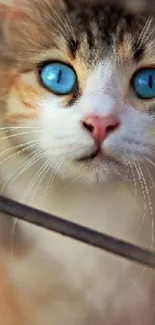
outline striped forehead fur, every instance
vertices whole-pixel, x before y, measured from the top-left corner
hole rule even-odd
[[[106,4],[102,1],[93,2],[88,3],[86,7],[81,1],[71,2],[67,0],[65,1],[58,0],[56,4],[49,0],[43,1],[35,0],[31,1],[27,0],[23,0],[19,10],[25,14],[18,19],[13,19],[13,17],[8,15],[8,20],[1,32],[3,36],[0,49],[0,55],[6,60],[15,64],[20,64],[22,68],[29,68],[34,61],[37,61],[37,57],[42,52],[57,49],[60,51],[70,53],[75,60],[78,51],[84,60],[91,65],[94,61],[100,61],[107,53],[111,52],[116,53],[113,45],[121,44],[127,38],[126,35],[132,40],[131,56],[137,60],[142,57],[146,46],[146,41],[151,43],[154,36],[154,20],[145,15],[139,14],[132,14],[120,6]]]

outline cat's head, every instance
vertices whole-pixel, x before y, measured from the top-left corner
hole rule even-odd
[[[93,1],[85,4],[75,1],[44,0],[17,0],[17,9],[9,8],[1,33],[2,39],[0,47],[1,63],[3,69],[2,87],[6,80],[10,80],[5,103],[5,122],[11,131],[21,135],[12,138],[29,149],[27,153],[34,152],[35,158],[46,160],[46,169],[50,168],[58,177],[69,178],[75,178],[79,176],[85,181],[104,182],[118,175],[126,175],[127,167],[131,168],[139,164],[152,163],[155,156],[155,43],[155,22],[152,17],[131,14],[114,5],[105,5],[103,1]],[[19,3],[22,3],[21,9],[17,10]]]

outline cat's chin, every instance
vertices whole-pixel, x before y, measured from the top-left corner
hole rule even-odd
[[[65,170],[63,174],[63,179],[67,180],[68,179],[74,180],[77,179],[77,181],[81,183],[92,184],[101,184],[112,183],[118,181],[122,181],[127,179],[127,167],[124,165],[118,160],[116,158],[102,155],[98,155],[94,154],[88,156],[84,156],[82,157],[69,162],[69,165],[65,166]]]
[[[121,166],[120,166],[113,161],[103,162],[102,162],[97,159],[95,159],[95,160],[86,165],[86,164],[82,167],[84,167],[83,178],[84,182],[93,183],[97,183],[101,184],[112,183],[121,180],[126,179],[126,170]]]

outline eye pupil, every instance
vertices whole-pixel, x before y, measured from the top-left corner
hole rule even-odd
[[[72,93],[75,89],[77,85],[77,79],[76,74],[73,68],[67,65],[60,62],[54,62],[52,63],[48,63],[43,66],[40,71],[40,80],[43,86],[50,91],[58,95],[66,95]]]
[[[153,82],[152,75],[149,75],[149,87],[152,88],[153,84]]]
[[[62,76],[62,70],[60,70],[58,74],[57,83],[60,83]]]
[[[133,82],[133,87],[138,97],[142,99],[151,99],[155,98],[155,69],[153,68],[149,68],[151,69],[143,69],[139,71],[134,75]]]

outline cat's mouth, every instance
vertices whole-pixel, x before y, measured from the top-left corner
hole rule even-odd
[[[76,162],[83,163],[88,163],[92,161],[96,158],[100,161],[100,163],[106,162],[107,163],[112,163],[120,166],[123,164],[117,160],[117,159],[113,157],[108,155],[108,156],[102,152],[101,148],[100,147],[96,149],[96,150],[89,154],[76,159]]]
[[[88,162],[94,159],[98,156],[101,155],[101,151],[100,148],[97,148],[95,151],[88,155],[86,155],[76,159],[77,162]]]

